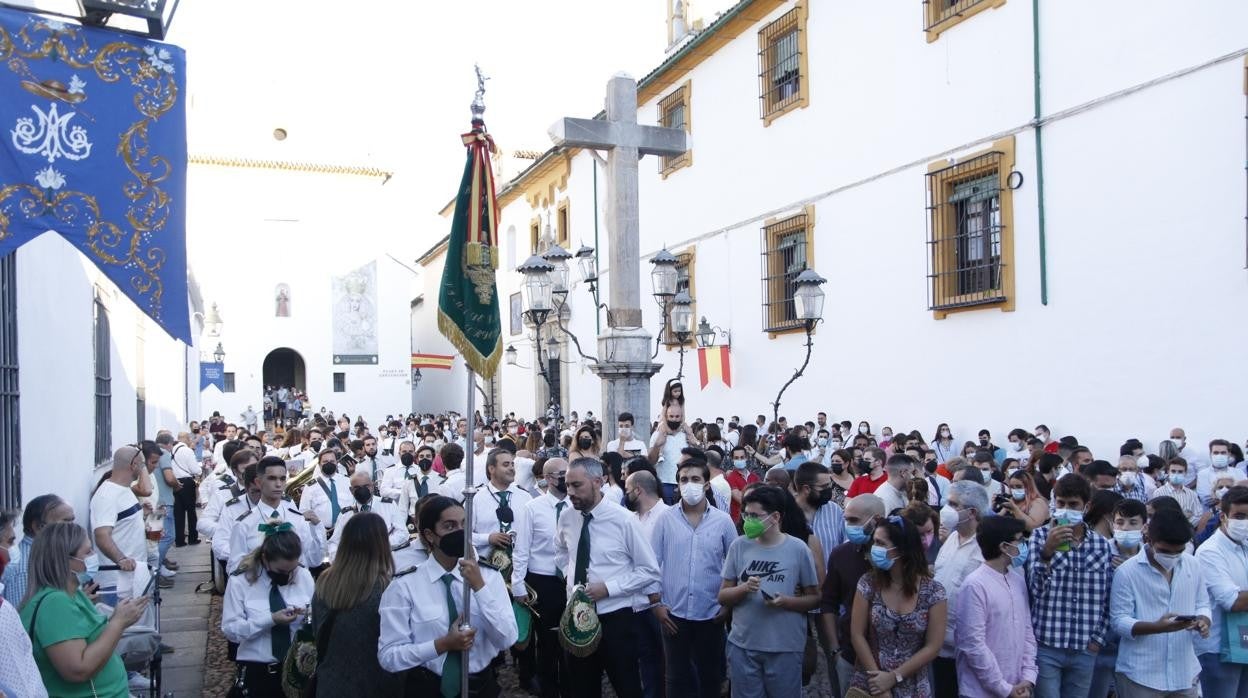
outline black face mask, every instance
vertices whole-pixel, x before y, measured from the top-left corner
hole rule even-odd
[[[406,467],[411,466],[414,462],[414,454],[410,453],[401,453],[400,456],[400,461],[402,465]]]
[[[273,583],[278,586],[285,586],[289,584],[291,580],[291,572],[280,572],[270,569],[266,571],[267,573]]]
[[[669,420],[665,422],[670,430],[676,430],[680,428],[682,422]]]
[[[845,468],[844,464],[840,463],[833,463],[830,467],[831,472],[836,475],[840,475],[844,472]]]
[[[372,499],[372,492],[370,486],[357,486],[350,489],[357,502],[361,504],[366,504]]]
[[[337,462],[326,462],[321,465],[321,469],[322,473],[328,476],[332,476],[336,472],[337,468]]]
[[[815,508],[821,507],[831,501],[832,497],[832,489],[822,490],[822,491],[809,493],[806,498],[809,505]]]
[[[582,438],[578,440],[578,445],[582,450],[587,449],[591,447],[593,442],[592,439]]]
[[[420,469],[424,471],[428,471],[432,466],[434,460],[427,458],[422,458],[418,463]]]
[[[555,489],[562,493],[566,494],[568,489],[566,478],[560,476],[554,485]]]
[[[985,447],[989,445],[989,439],[985,438],[981,438],[980,437],[979,442],[981,446]]]
[[[311,450],[319,452],[322,446],[323,442],[319,440],[310,441],[309,446]]]
[[[924,466],[925,470],[929,473],[935,473],[937,469],[938,464],[934,461],[925,461]]]
[[[623,502],[626,508],[631,511],[637,511],[638,507],[638,503],[634,499],[630,497],[626,493],[623,498]]]
[[[453,559],[458,559],[462,557],[464,551],[465,537],[465,532],[461,529],[452,532],[441,537],[438,543],[438,549],[445,555]]]

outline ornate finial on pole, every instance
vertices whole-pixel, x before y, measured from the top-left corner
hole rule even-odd
[[[483,97],[485,92],[485,81],[489,79],[482,71],[478,65],[474,64],[474,68],[476,73],[478,86],[474,99],[471,105],[471,110],[474,120],[482,120],[485,109]]]

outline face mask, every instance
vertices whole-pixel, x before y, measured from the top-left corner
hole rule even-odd
[[[1179,438],[1170,438],[1169,441],[1174,445],[1176,449],[1182,450],[1184,444],[1184,440]]]
[[[887,571],[893,566],[895,561],[888,556],[889,549],[879,545],[872,545],[870,552],[871,564],[880,570]]]
[[[352,488],[352,493],[356,501],[361,504],[366,504],[372,499],[372,492],[370,486],[358,486]]]
[[[312,451],[319,452],[321,448],[323,442],[318,440],[314,440],[309,442],[309,446]]]
[[[7,549],[9,559],[5,566],[16,565],[22,560],[22,558],[20,546],[15,542],[13,546]]]
[[[461,529],[442,536],[438,543],[438,549],[446,556],[453,559],[458,559],[462,557],[464,551],[465,535],[464,531]]]
[[[400,455],[400,462],[404,467],[409,467],[415,462],[414,454],[410,453],[404,453]]]
[[[559,477],[554,486],[556,490],[562,493],[566,493],[568,488],[565,477]]]
[[[1060,525],[1074,525],[1082,523],[1084,514],[1083,511],[1067,509],[1057,509],[1054,513],[1054,518],[1060,522],[1064,521],[1065,523]]]
[[[1149,465],[1149,460],[1147,455],[1142,455],[1137,458],[1137,465],[1141,471],[1148,469]]]
[[[733,467],[736,469],[741,470],[746,468],[748,464],[746,460],[733,460]]]
[[[427,471],[432,468],[433,460],[428,458],[422,458],[417,463],[419,468],[423,471]]]
[[[1219,500],[1223,498],[1229,490],[1229,488],[1224,486],[1225,487],[1220,487],[1215,490],[1215,495]]]
[[[337,462],[328,462],[321,465],[321,471],[327,476],[332,476],[336,472],[337,466]]]
[[[892,437],[892,434],[887,433],[882,435],[883,440],[887,441],[891,441]]]
[[[1023,501],[1026,497],[1026,489],[1011,489],[1011,495],[1015,501]]]
[[[986,484],[991,481],[993,476],[993,472],[991,468],[981,469],[980,470],[985,483]]]
[[[958,511],[946,504],[940,511],[940,525],[948,531],[953,531],[958,525],[960,517]]]
[[[665,422],[669,429],[674,431],[680,428],[682,422],[678,421],[668,420]]]
[[[927,473],[932,474],[936,472],[938,465],[935,460],[931,461],[924,461],[924,468]]]
[[[763,520],[751,518],[745,518],[742,524],[744,534],[751,539],[757,539],[767,530],[768,526]]]
[[[943,439],[947,439],[951,437],[951,432],[948,430],[942,430],[940,433],[940,437]]]
[[[1134,549],[1138,549],[1142,541],[1142,535],[1144,533],[1140,530],[1114,530],[1113,536],[1115,541],[1120,548]]]
[[[1118,478],[1123,487],[1130,488],[1135,485],[1135,473],[1128,471],[1124,471],[1119,474]]]
[[[866,435],[868,432],[868,427],[864,425],[858,427],[858,433],[861,434]]]
[[[980,445],[985,447],[989,445],[989,439],[987,438],[980,438],[979,441]]]
[[[592,445],[592,439],[586,438],[579,438],[578,441],[578,446],[582,449],[589,449]]]
[[[1168,477],[1170,484],[1177,486],[1181,486],[1186,483],[1187,477],[1185,473],[1171,473]]]
[[[843,463],[837,463],[835,462],[831,464],[830,469],[833,474],[838,475],[843,474],[845,467]]]
[[[1181,558],[1181,554],[1172,554],[1153,552],[1153,560],[1162,568],[1167,571],[1172,571]]]
[[[851,543],[858,545],[864,543],[868,539],[868,535],[865,530],[865,527],[861,525],[855,525],[845,524],[845,530],[846,536]],[[1248,523],[1247,519],[1244,523]]]
[[[632,432],[631,428],[627,427],[623,427],[618,430],[618,435],[621,440],[629,440],[632,436]]]
[[[273,583],[278,586],[287,586],[290,582],[291,572],[279,572],[271,569],[266,572]]]
[[[833,450],[839,450],[842,446],[842,442],[838,439],[830,439],[828,442],[829,447]]]
[[[1012,445],[1012,450],[1016,452],[1021,452],[1025,445],[1021,442],[1014,442]]]
[[[94,552],[83,558],[70,557],[70,559],[76,560],[84,564],[85,570],[80,572],[75,572],[80,585],[84,585],[92,580],[99,570],[99,562],[98,557]]]
[[[1229,454],[1214,454],[1211,459],[1212,466],[1217,469],[1226,469],[1229,465]]]
[[[691,506],[697,506],[702,502],[705,496],[705,492],[704,485],[697,483],[687,483],[680,486],[680,491],[683,502]]]
[[[922,534],[921,539],[924,550],[930,547],[934,538],[934,533],[928,533],[926,534]]]
[[[1016,568],[1021,568],[1027,561],[1029,554],[1029,545],[1025,542],[1020,542],[1017,544],[1018,548],[1018,554],[1011,556],[1011,565]]]
[[[831,488],[817,492],[811,492],[806,498],[809,505],[814,508],[819,508],[831,501],[832,495]]]
[[[815,441],[819,447],[826,447],[828,443],[828,439],[825,437],[820,437]]]
[[[1241,544],[1248,544],[1248,520],[1242,520],[1232,519],[1227,521],[1227,535],[1234,541]]]

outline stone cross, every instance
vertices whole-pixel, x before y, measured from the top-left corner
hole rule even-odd
[[[637,82],[627,75],[617,74],[608,81],[605,120],[564,118],[554,124],[548,132],[556,146],[607,150],[607,223],[609,238],[609,268],[608,327],[598,339],[600,360],[589,368],[603,380],[602,419],[609,438],[613,438],[619,413],[630,412],[635,416],[635,438],[646,441],[653,407],[650,403],[650,380],[660,367],[651,359],[651,337],[642,325],[638,182],[638,161],[643,155],[677,156],[687,151],[685,130],[637,124]]]
[[[643,155],[677,156],[686,152],[686,132],[680,129],[637,124],[637,85],[635,80],[625,74],[617,74],[608,81],[605,120],[564,118],[550,127],[549,134],[557,147],[575,147],[607,151],[607,225],[610,237],[609,254],[610,279],[608,325],[612,327],[636,327],[641,325],[638,178],[638,160]]]

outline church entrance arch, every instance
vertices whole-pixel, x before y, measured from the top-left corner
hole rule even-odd
[[[302,356],[295,350],[288,348],[278,348],[271,351],[263,360],[263,386],[278,386],[293,387],[302,392],[306,392],[306,367]]]

